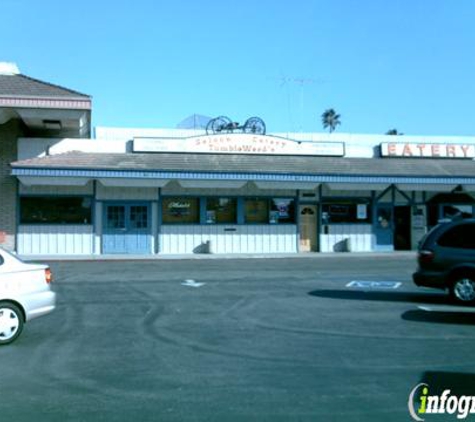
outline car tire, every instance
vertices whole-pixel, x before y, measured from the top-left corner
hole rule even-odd
[[[461,274],[456,277],[454,277],[450,286],[450,292],[452,299],[456,302],[460,304],[472,305],[475,304],[475,276],[467,274]]]
[[[0,302],[0,345],[3,345],[11,343],[17,339],[20,335],[23,329],[24,323],[24,319],[23,314],[19,307],[11,303],[7,302]]]

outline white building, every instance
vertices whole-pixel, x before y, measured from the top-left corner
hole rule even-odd
[[[424,137],[312,133],[308,134],[281,133],[267,134],[223,126],[211,133],[204,130],[97,128],[95,138],[55,136],[19,135],[16,139],[16,159],[12,160],[9,180],[17,184],[15,199],[17,214],[14,234],[16,250],[22,254],[99,254],[244,253],[291,253],[347,251],[385,251],[414,249],[423,234],[440,219],[458,214],[473,215],[475,183],[475,139],[470,137]]]

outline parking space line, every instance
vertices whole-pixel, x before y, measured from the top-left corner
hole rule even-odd
[[[345,285],[350,288],[375,289],[395,289],[399,288],[402,284],[401,282],[391,281],[370,281],[358,280],[354,280]]]
[[[193,287],[198,288],[206,284],[207,283],[197,282],[192,279],[186,279],[188,280],[184,280],[181,284],[184,286],[189,287]]]
[[[418,309],[429,312],[430,312],[433,310],[429,307],[425,306],[418,306]]]

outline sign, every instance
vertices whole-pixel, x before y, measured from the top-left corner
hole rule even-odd
[[[367,218],[367,204],[357,204],[357,219],[362,220],[366,220]]]
[[[133,152],[160,152],[183,153],[236,154],[279,155],[336,156],[344,156],[344,143],[340,142],[300,142],[275,136],[235,133],[229,134],[219,134],[185,138],[146,138],[136,137],[133,141]]]
[[[417,143],[381,143],[381,155],[385,157],[424,158],[465,158],[470,159],[475,158],[475,144],[459,144],[439,143],[435,144]]]

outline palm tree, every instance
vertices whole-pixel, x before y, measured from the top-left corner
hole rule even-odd
[[[323,127],[324,129],[328,128],[330,133],[332,133],[336,128],[336,126],[341,124],[340,120],[340,115],[335,112],[335,110],[331,108],[332,109],[327,109],[322,115],[322,121]]]

